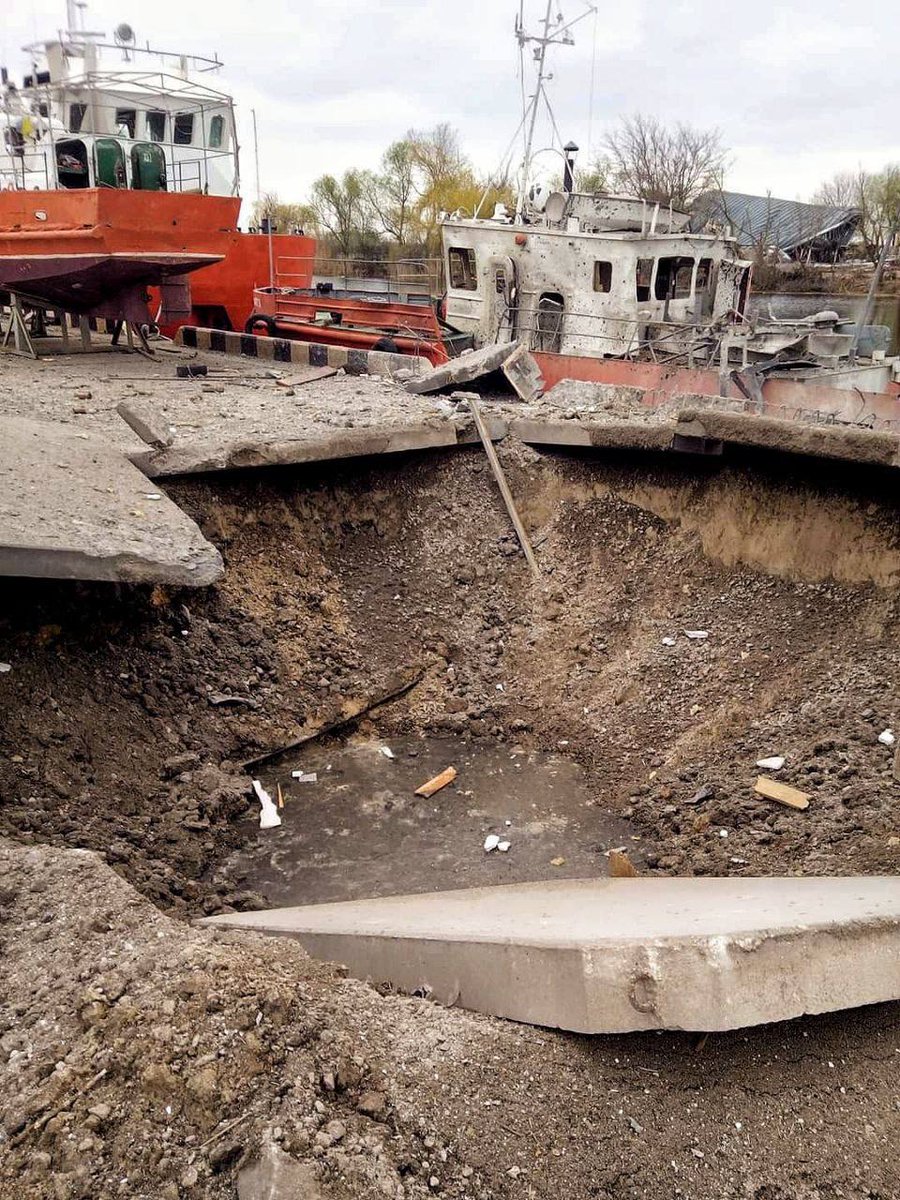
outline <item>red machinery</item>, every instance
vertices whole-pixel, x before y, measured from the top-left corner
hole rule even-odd
[[[435,366],[443,363],[473,345],[471,336],[459,332],[444,322],[439,313],[440,303],[423,294],[376,293],[336,289],[329,284],[320,284],[315,288],[255,288],[252,314],[245,324],[245,332],[358,349],[379,350],[425,357]]]

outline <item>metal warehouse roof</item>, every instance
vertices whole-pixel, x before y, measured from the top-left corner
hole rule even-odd
[[[698,232],[710,221],[730,224],[739,244],[743,246],[774,245],[784,252],[842,230],[848,239],[860,215],[857,208],[803,203],[766,196],[716,191],[705,193],[698,198],[692,209],[691,228]]]

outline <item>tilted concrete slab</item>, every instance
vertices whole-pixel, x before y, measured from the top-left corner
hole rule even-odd
[[[373,412],[366,423],[351,429],[339,428],[302,413],[286,415],[278,410],[267,413],[236,414],[204,422],[197,428],[178,431],[171,446],[157,450],[137,451],[130,460],[151,478],[236,469],[307,463],[454,447],[479,440],[471,417],[445,417],[432,412],[424,421],[421,415],[392,419]],[[495,441],[507,435],[507,422],[495,417],[490,422],[490,435]]]
[[[515,419],[510,422],[510,434],[529,444],[551,448],[583,447],[598,448],[628,448],[648,450],[671,450],[675,425],[673,421],[662,423],[620,421],[616,422],[592,422],[582,417],[570,420]]]
[[[197,525],[167,497],[155,490],[149,480],[114,447],[73,427],[13,418],[0,419],[0,574],[10,576],[162,583],[183,586],[208,586],[224,573],[219,551],[203,537]]]
[[[693,427],[696,435],[700,431],[707,438],[791,454],[804,455],[891,467],[900,467],[900,438],[895,432],[834,424],[819,424],[794,420],[784,420],[756,414],[722,411],[712,407],[686,404],[678,408],[677,432],[686,427]],[[674,405],[684,398],[675,397]]]
[[[465,352],[458,357],[436,367],[406,384],[407,391],[416,394],[430,393],[444,388],[466,383],[500,369],[517,348],[517,343],[510,342],[485,347],[481,349]]]
[[[584,879],[516,885],[232,914],[204,919],[199,924],[296,937],[314,957],[340,961],[357,977],[390,983],[409,992],[422,989],[440,1002],[529,1023],[593,1034],[651,1029],[724,1030],[900,998],[900,878],[888,877],[805,878]]]

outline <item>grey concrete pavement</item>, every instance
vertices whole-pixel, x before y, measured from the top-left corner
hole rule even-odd
[[[390,983],[406,991],[421,989],[438,1001],[525,1022],[590,1033],[652,1029],[723,1030],[900,998],[900,879],[889,877],[791,878],[587,879],[486,888],[217,916],[200,922],[217,928],[251,930],[297,938],[313,956],[344,962],[354,976]]]
[[[19,418],[0,419],[0,571],[1,575],[158,583],[199,587],[213,582],[223,574],[223,565],[218,550],[204,538],[196,524],[118,451],[103,440],[69,426],[37,422]]]

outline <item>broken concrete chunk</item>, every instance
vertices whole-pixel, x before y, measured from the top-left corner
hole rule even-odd
[[[410,994],[418,990],[437,1001],[520,1021],[586,1033],[619,1032],[642,1029],[722,1030],[900,998],[900,890],[894,877],[860,877],[580,879],[485,888],[231,914],[208,918],[200,924],[295,937],[315,957],[345,963],[353,976],[387,981]]]
[[[169,425],[165,422],[147,406],[133,400],[118,403],[116,411],[142,441],[157,449],[164,449],[172,444],[174,435]]]
[[[436,367],[406,384],[406,390],[415,394],[424,394],[471,381],[499,369],[510,356],[516,347],[515,341],[490,346],[464,353],[446,363]]]
[[[518,345],[502,364],[503,373],[517,394],[524,401],[529,402],[536,401],[544,394],[544,380],[536,361],[523,342]]]
[[[167,497],[147,505],[147,478],[108,442],[65,426],[9,417],[0,420],[0,575],[198,586],[208,585],[223,575],[221,555],[203,536],[195,523]]]
[[[789,807],[802,810],[808,808],[811,795],[790,786],[764,776],[759,776],[753,789],[760,795]]]

